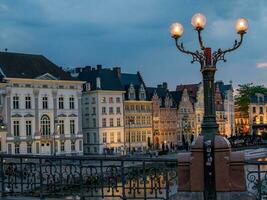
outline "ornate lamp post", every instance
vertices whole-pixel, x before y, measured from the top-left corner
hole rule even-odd
[[[204,146],[205,150],[204,159],[205,163],[204,172],[205,181],[204,182],[205,188],[204,195],[205,199],[216,199],[215,183],[214,158],[214,138],[218,131],[218,126],[216,122],[216,118],[215,101],[214,97],[215,95],[215,89],[214,78],[216,70],[216,65],[218,61],[222,61],[226,62],[225,55],[227,53],[237,49],[241,44],[243,40],[243,37],[246,32],[248,28],[248,22],[245,18],[241,18],[236,21],[236,31],[240,37],[239,41],[236,40],[231,48],[224,50],[220,48],[212,53],[211,48],[204,45],[201,35],[201,32],[204,28],[206,23],[206,19],[204,15],[200,13],[196,13],[192,18],[191,23],[196,31],[197,31],[200,50],[192,51],[186,50],[183,44],[179,42],[179,39],[182,35],[184,30],[182,25],[178,23],[171,24],[170,31],[172,38],[174,38],[177,49],[183,53],[193,56],[191,63],[194,63],[196,61],[200,63],[202,76],[203,76],[204,98],[204,116],[202,124],[202,134],[204,137]]]

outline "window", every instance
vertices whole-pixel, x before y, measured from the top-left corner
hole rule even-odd
[[[93,120],[93,127],[96,127],[96,119],[95,118],[91,119]]]
[[[110,143],[114,143],[114,132],[111,132],[110,135]]]
[[[103,132],[103,143],[107,143],[107,133],[105,132]]]
[[[8,144],[8,154],[12,154],[12,144]]]
[[[121,113],[120,108],[121,107],[117,107],[116,109],[116,113],[119,114]]]
[[[30,96],[26,96],[25,99],[25,108],[27,109],[31,109],[31,97]]]
[[[48,97],[46,96],[45,95],[42,99],[43,109],[48,109]]]
[[[14,136],[19,136],[20,134],[19,121],[13,121],[13,130]]]
[[[106,118],[102,118],[102,127],[106,127]]]
[[[253,113],[256,113],[256,107],[253,107]]]
[[[142,125],[146,124],[146,117],[144,116],[142,116],[142,120],[141,124],[144,124]]]
[[[75,109],[75,105],[74,98],[73,96],[69,98],[69,105],[70,109]]]
[[[70,134],[75,134],[75,120],[70,120]]]
[[[15,144],[15,154],[19,154],[20,152],[20,145],[19,144]]]
[[[109,97],[109,103],[113,103],[113,97]]]
[[[105,115],[106,113],[106,107],[102,107],[102,114]]]
[[[50,129],[50,119],[47,115],[43,115],[41,119],[41,135],[50,135],[51,130]]]
[[[92,104],[95,104],[96,102],[96,101],[95,97],[92,97]]]
[[[141,132],[139,130],[137,133],[137,142],[140,142],[141,140]]]
[[[260,107],[260,114],[263,114],[263,107]]]
[[[131,137],[131,142],[135,142],[135,132],[132,132],[130,133]]]
[[[144,130],[142,133],[142,141],[145,142],[146,142],[146,132]]]
[[[141,100],[145,100],[145,93],[143,92],[140,93],[140,98]]]
[[[105,97],[101,97],[101,103],[106,103],[106,98]]]
[[[62,134],[60,135],[64,134],[64,120],[59,120],[58,122],[59,130],[59,134]]]
[[[110,127],[113,127],[114,126],[114,122],[112,117],[110,120]]]
[[[95,144],[97,143],[97,135],[95,131],[93,134],[94,145]]]
[[[79,142],[79,151],[82,151],[82,148],[83,144],[81,139]]]
[[[18,96],[14,96],[13,99],[13,108],[15,109],[19,109],[19,97]]]
[[[31,136],[32,134],[32,122],[30,121],[26,121],[26,134],[27,136]]]
[[[109,114],[113,114],[113,107],[109,107]]]
[[[87,144],[90,144],[90,133],[87,133]]]
[[[116,103],[120,103],[120,97],[117,97],[116,99]]]
[[[121,140],[121,133],[119,132],[117,132],[117,142],[119,142],[120,144]]]
[[[75,141],[71,141],[71,150],[72,152],[75,151]]]
[[[59,109],[64,109],[64,98],[63,97],[59,97],[58,101],[59,99],[58,106],[59,104]]]
[[[92,115],[96,115],[96,107],[92,107]]]
[[[260,116],[260,123],[262,124],[264,120],[263,121],[263,116]]]
[[[120,127],[121,126],[121,122],[120,118],[117,118],[117,126]]]
[[[65,150],[65,143],[66,142],[62,141],[61,140],[60,147],[61,152],[64,152]]]
[[[32,153],[32,144],[31,143],[27,143],[27,153],[30,154]]]

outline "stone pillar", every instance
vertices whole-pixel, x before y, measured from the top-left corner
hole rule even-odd
[[[34,115],[35,119],[35,133],[36,137],[38,135],[40,135],[39,122],[39,91],[38,89],[34,89],[33,91],[34,97],[34,102],[35,116]]]
[[[224,137],[216,134],[215,139],[215,148],[214,152],[215,156],[215,171],[216,191],[219,192],[235,192],[246,191],[246,180],[244,168],[244,153],[242,152],[231,152],[231,147],[229,141]]]
[[[204,137],[201,135],[200,135],[192,146],[191,149],[192,155],[190,167],[190,173],[191,191],[194,192],[200,192],[204,191],[204,153],[203,149]]]
[[[230,179],[229,175],[230,169],[229,171],[230,151],[230,144],[228,140],[224,137],[219,135],[216,135],[214,141],[214,159],[215,165],[215,179],[216,191],[219,192],[229,192],[230,190]]]
[[[191,191],[190,169],[190,165],[191,153],[182,153],[178,154],[178,190],[181,191]]]
[[[54,88],[52,92],[53,104],[53,115],[54,121],[55,123],[55,119],[57,118],[57,90],[55,89]],[[53,125],[53,131],[55,131],[55,126],[54,128],[55,124],[54,122]]]

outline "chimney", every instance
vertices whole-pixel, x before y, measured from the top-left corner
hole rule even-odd
[[[97,70],[101,70],[102,69],[102,65],[98,64],[97,65]]]
[[[156,88],[162,88],[164,87],[160,84],[156,86],[158,87]]]
[[[167,82],[163,82],[162,86],[164,89],[168,89],[168,85]]]
[[[119,67],[114,67],[113,70],[120,79],[121,76],[121,68]]]
[[[101,81],[100,77],[97,77],[96,80],[96,89],[101,89]]]
[[[91,71],[91,66],[85,66],[83,69],[83,71],[87,72]]]

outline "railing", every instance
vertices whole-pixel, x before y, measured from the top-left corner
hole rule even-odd
[[[248,192],[258,200],[267,199],[267,161],[254,161],[250,160],[252,161],[246,161],[245,166],[246,175],[247,187]]]
[[[157,199],[168,200],[172,194],[177,192],[177,159],[157,158],[153,159],[149,158],[119,157],[106,158],[78,156],[74,157],[62,156],[41,156],[19,155],[8,155],[2,154],[0,157],[0,189],[2,196],[11,196],[38,197],[42,198],[49,197],[59,198],[76,195],[82,199],[86,197],[97,197],[102,198],[109,197],[113,197],[124,200],[129,199]]]

